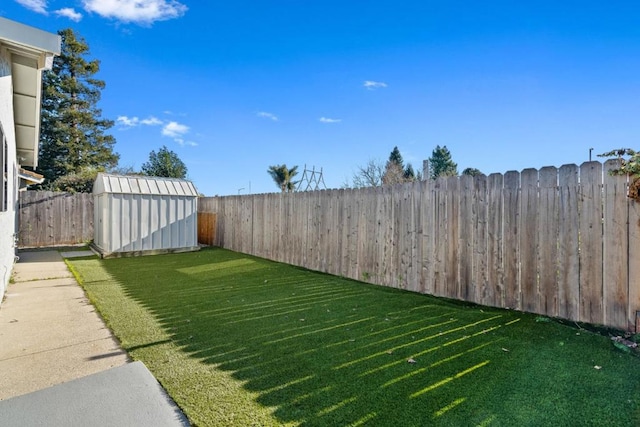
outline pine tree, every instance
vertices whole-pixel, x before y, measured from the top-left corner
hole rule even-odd
[[[422,176],[420,172],[416,173],[409,162],[405,168],[402,156],[397,146],[396,145],[391,152],[388,160],[385,166],[381,180],[383,185],[390,185],[411,182],[422,180]]]
[[[417,180],[417,177],[415,172],[411,164],[409,162],[404,170],[404,178],[405,182],[412,182]]]
[[[446,146],[440,147],[439,145],[433,150],[431,158],[429,158],[431,179],[435,179],[441,176],[458,176],[457,165],[452,159],[449,151]]]
[[[388,160],[386,164],[384,173],[382,177],[382,181],[383,185],[391,185],[405,182],[405,173],[403,161],[401,154],[397,146],[396,145],[391,152]]]
[[[477,176],[483,175],[483,174],[480,170],[476,168],[469,167],[465,169],[464,169],[462,173],[462,175]]]
[[[94,173],[116,166],[119,156],[113,151],[114,137],[105,133],[114,123],[101,117],[101,111],[97,106],[106,83],[93,77],[99,70],[99,61],[84,59],[89,53],[89,47],[83,38],[76,35],[71,28],[57,32],[62,38],[62,54],[55,58],[52,70],[43,74],[43,94],[41,136],[38,171],[45,176],[49,187],[55,188],[57,179],[68,175]]]
[[[397,146],[394,146],[394,148],[390,154],[389,158],[389,162],[394,162],[400,166],[402,168],[404,168],[404,165],[402,156]]]
[[[177,154],[169,150],[165,145],[158,150],[158,152],[152,151],[149,156],[149,161],[144,163],[141,167],[142,173],[149,176],[176,178],[185,178],[187,174],[187,168],[183,161],[179,158]]]

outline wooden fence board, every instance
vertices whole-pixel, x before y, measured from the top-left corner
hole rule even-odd
[[[270,198],[267,194],[260,198],[262,199],[263,205],[262,217],[263,217],[262,221],[264,228],[261,232],[261,237],[263,241],[263,245],[262,250],[259,256],[267,258],[273,259],[272,252],[273,245],[272,238],[273,225],[272,218],[272,214],[274,210]]]
[[[580,300],[579,289],[579,214],[578,207],[579,187],[578,174],[579,170],[577,165],[563,165],[559,171],[559,219],[558,242],[558,316],[572,320],[579,320],[579,304]]]
[[[343,215],[341,227],[342,227],[342,238],[340,243],[341,261],[341,269],[347,276],[350,266],[350,252],[349,247],[351,239],[350,237],[351,231],[353,210],[350,202],[352,191],[350,190],[344,190],[344,199],[342,203]]]
[[[519,225],[521,232],[520,241],[522,309],[529,312],[539,312],[538,299],[537,241],[538,235],[538,171],[534,169],[524,169],[521,174],[521,213]]]
[[[391,248],[390,266],[391,266],[389,273],[390,282],[390,286],[396,288],[400,288],[399,277],[400,271],[394,267],[399,266],[400,260],[401,245],[403,244],[400,234],[401,213],[400,208],[402,201],[402,194],[398,191],[402,187],[398,185],[394,185],[390,186],[391,214],[389,225],[390,226],[388,243],[390,244]]]
[[[307,254],[308,256],[307,249],[309,245],[308,239],[309,235],[309,222],[310,218],[309,213],[310,205],[309,200],[311,196],[312,192],[304,192],[298,196],[300,200],[299,212],[297,212],[301,222],[300,225],[300,235],[299,261],[299,265],[304,266],[308,265]]]
[[[610,160],[605,163],[604,188],[603,194],[605,211],[604,215],[603,270],[604,310],[604,323],[620,328],[626,328],[628,324],[627,316],[628,294],[628,268],[627,264],[628,248],[628,227],[627,222],[628,216],[627,185],[625,176],[611,176],[607,171],[619,167],[617,160]]]
[[[326,199],[326,194],[318,191],[315,203],[315,215],[314,213],[315,224],[314,228],[315,232],[313,240],[315,248],[314,260],[315,270],[321,270],[323,253],[322,243],[323,239],[323,227],[325,226],[322,222],[323,213],[322,212],[323,205]],[[344,265],[347,267],[347,264]]]
[[[629,261],[628,266],[629,288],[629,295],[628,314],[627,321],[628,325],[627,330],[632,330],[636,333],[640,333],[640,273],[640,243],[640,201],[631,201],[629,204]]]
[[[332,271],[339,272],[334,274],[342,274],[345,268],[348,268],[350,260],[346,254],[347,248],[344,241],[349,232],[347,213],[344,208],[345,204],[344,190],[331,190],[325,195],[329,202],[331,209],[331,218],[333,231],[331,237],[332,237],[329,249],[332,253],[325,255],[332,258]],[[326,254],[319,254],[320,258]]]
[[[356,202],[355,208],[357,213],[357,221],[355,241],[356,261],[352,277],[357,280],[361,280],[363,276],[370,274],[366,264],[367,252],[368,246],[366,238],[368,226],[368,198],[368,190],[366,188],[359,192]]]
[[[291,198],[291,226],[289,233],[291,236],[291,259],[290,263],[293,265],[302,266],[302,250],[303,246],[302,244],[304,225],[304,219],[303,198],[296,195]]]
[[[504,286],[503,245],[504,240],[503,235],[503,225],[504,221],[503,214],[503,175],[498,173],[489,175],[488,180],[487,205],[487,211],[488,215],[487,222],[487,285],[490,290],[492,298],[487,300],[486,303],[493,306],[504,307],[505,295]]]
[[[420,282],[420,291],[429,294],[434,294],[434,285],[433,260],[434,250],[433,252],[435,229],[434,217],[433,182],[429,180],[421,183],[421,195],[419,216],[421,225],[420,232]]]
[[[434,232],[433,263],[434,273],[434,294],[438,296],[446,296],[446,268],[445,264],[446,246],[446,187],[447,181],[445,177],[440,177],[435,181],[434,192],[434,197],[433,201],[435,210],[434,221]]]
[[[332,245],[335,240],[335,227],[332,222],[334,206],[333,205],[334,200],[332,196],[333,189],[328,191],[320,191],[318,207],[319,211],[319,225],[320,223],[319,233],[318,264],[321,271],[328,273],[333,273],[336,264],[335,259],[335,253],[332,249]]]
[[[421,210],[423,194],[423,182],[417,181],[414,184],[413,206],[415,210],[415,219],[414,239],[413,243],[414,247],[413,257],[414,263],[414,279],[415,281],[414,288],[416,292],[422,292],[423,284],[423,269],[421,264],[423,256],[422,248],[423,230],[423,218]]]
[[[287,249],[286,244],[286,222],[287,209],[285,197],[287,195],[280,193],[273,193],[272,202],[274,205],[272,219],[273,222],[272,237],[273,246],[272,255],[276,261],[285,262],[285,258]]]
[[[385,186],[383,189],[383,232],[382,237],[384,250],[383,251],[382,279],[381,283],[387,286],[392,286],[393,274],[393,259],[395,252],[393,241],[393,209],[392,190],[391,186]]]
[[[579,228],[580,250],[580,321],[599,324],[604,323],[603,308],[603,228],[602,223],[603,219],[602,196],[602,165],[598,162],[585,162],[580,167],[580,187],[581,191],[579,205],[580,224]]]
[[[198,212],[198,243],[201,244],[212,246],[215,244],[215,233],[217,214],[213,212]]]
[[[464,175],[460,177],[460,208],[459,213],[460,235],[460,249],[459,253],[460,259],[459,263],[460,281],[460,288],[457,297],[463,300],[472,301],[474,293],[473,269],[474,259],[474,246],[473,221],[473,195],[474,181],[472,176]]]
[[[419,233],[418,231],[420,226],[419,221],[419,216],[418,212],[420,200],[420,182],[416,181],[410,185],[410,204],[409,208],[411,213],[411,218],[408,232],[410,233],[409,264],[409,270],[407,275],[407,279],[409,284],[408,289],[415,292],[418,292],[420,288],[420,269],[417,260],[419,260]]]
[[[412,267],[411,252],[411,245],[413,226],[414,226],[411,196],[411,184],[401,185],[398,193],[402,196],[399,198],[398,223],[398,234],[401,235],[398,255],[398,260],[400,268],[398,269],[398,286],[402,289],[409,289],[409,278]]]
[[[450,177],[446,179],[446,216],[445,220],[446,240],[445,268],[446,276],[446,286],[444,295],[450,298],[458,298],[461,286],[459,261],[460,263],[460,224],[460,194],[459,181],[457,177]]]
[[[367,188],[365,193],[366,195],[366,230],[365,235],[359,237],[361,241],[361,251],[359,255],[359,261],[361,265],[360,281],[365,277],[371,277],[375,275],[376,269],[377,259],[375,251],[376,247],[370,236],[376,236],[377,228],[376,219],[377,199],[376,188]]]
[[[554,167],[543,167],[539,173],[539,192],[537,250],[538,248],[538,312],[557,317],[558,309],[557,270],[558,248],[558,224],[559,220],[558,193],[558,170]]]
[[[329,252],[331,247],[330,243],[331,239],[332,226],[329,221],[331,217],[331,200],[330,193],[324,192],[320,192],[319,195],[320,199],[318,205],[319,234],[318,236],[319,242],[317,263],[318,261],[319,270],[323,272],[330,272],[331,256],[332,256]],[[357,263],[355,258],[349,260]]]
[[[473,209],[474,215],[474,226],[472,232],[474,236],[473,275],[473,281],[475,285],[475,291],[474,302],[484,304],[493,298],[487,286],[487,208],[486,200],[487,196],[487,177],[483,175],[474,177]]]
[[[255,197],[253,205],[254,205],[253,231],[254,239],[254,246],[255,256],[264,257],[265,249],[265,231],[266,227],[265,218],[265,198],[261,197]]]
[[[340,200],[343,196],[339,193],[343,190],[331,190],[329,196],[331,199],[331,207],[329,229],[330,229],[329,236],[330,234],[329,245],[329,258],[331,261],[329,264],[329,273],[338,275],[342,274],[342,270],[340,268],[340,233],[339,229],[340,225],[340,215],[341,205]]]
[[[505,307],[518,310],[522,308],[520,273],[520,229],[519,225],[520,211],[520,173],[516,171],[510,171],[505,174],[504,181],[504,194],[503,198],[504,208],[504,223],[503,227],[504,231],[504,272],[505,294]]]
[[[250,233],[241,233],[241,251],[247,253],[255,253],[253,243],[254,238],[253,227],[253,209],[254,211],[253,202],[254,196],[249,195],[245,197],[240,197],[242,227],[247,230],[251,230]]]

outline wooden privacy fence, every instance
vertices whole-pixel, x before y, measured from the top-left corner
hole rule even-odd
[[[218,214],[212,243],[225,248],[328,273],[388,286],[478,303],[632,330],[636,328],[636,313],[640,305],[640,204],[627,198],[627,178],[608,176],[599,162],[588,162],[579,166],[549,167],[475,177],[461,176],[394,186],[349,190],[331,190],[286,194],[269,194],[204,198],[199,203],[199,212]],[[616,163],[606,162],[605,169],[613,167]]]
[[[19,194],[18,233],[18,247],[42,247],[83,243],[92,240],[94,231],[93,224],[93,195],[88,193],[69,193],[41,191],[26,191]]]
[[[215,245],[215,235],[216,228],[217,214],[209,212],[198,212],[198,243],[201,244],[210,246]]]

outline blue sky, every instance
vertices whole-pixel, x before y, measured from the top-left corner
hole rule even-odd
[[[237,0],[232,2],[145,0],[1,0],[0,16],[53,32],[70,26],[88,41],[92,57],[101,60],[100,78],[107,82],[100,105],[104,117],[117,121],[112,130],[122,165],[139,168],[151,151],[166,145],[183,159],[198,190],[208,196],[270,192],[278,190],[266,171],[273,164],[322,169],[327,187],[336,189],[350,180],[357,167],[373,160],[385,161],[394,146],[398,146],[405,160],[418,169],[437,145],[447,145],[460,171],[469,166],[489,173],[588,161],[590,147],[594,154],[621,147],[640,148],[640,3],[635,1],[440,2],[395,0],[365,1]]]

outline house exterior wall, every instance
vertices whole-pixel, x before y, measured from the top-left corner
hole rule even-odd
[[[6,210],[0,207],[0,302],[6,290],[10,277],[15,259],[15,243],[17,196],[17,182],[16,173],[17,169],[16,156],[16,145],[14,125],[13,102],[13,93],[10,58],[9,53],[0,46],[0,123],[6,148],[6,157],[0,156],[6,164],[7,191],[6,196]],[[0,173],[4,173],[5,166],[3,163],[0,167]],[[0,150],[4,148],[0,140]]]

